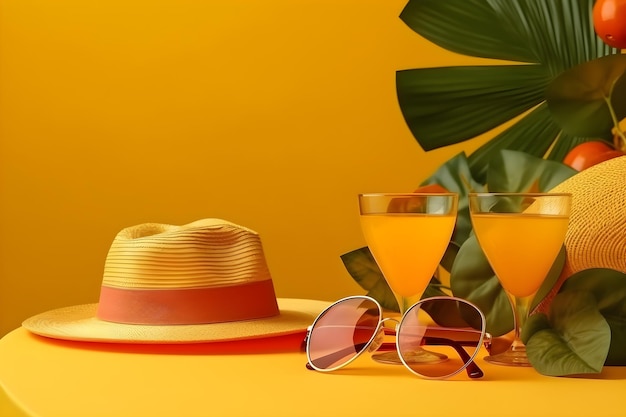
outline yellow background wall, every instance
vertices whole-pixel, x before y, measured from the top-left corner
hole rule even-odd
[[[407,129],[396,101],[395,73],[398,69],[478,62],[440,50],[411,31],[397,18],[407,0],[92,0],[3,0],[0,7],[0,336],[18,326],[25,317],[53,308],[97,301],[104,260],[111,241],[119,229],[142,222],[182,224],[204,217],[220,217],[249,227],[260,233],[278,296],[331,299],[362,292],[343,268],[339,255],[364,245],[358,223],[356,194],[371,191],[410,191],[444,161],[461,150],[472,151],[477,141],[425,154]]]

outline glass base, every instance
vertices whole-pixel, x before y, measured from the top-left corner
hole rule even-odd
[[[449,358],[445,355],[421,349],[404,353],[404,358],[407,363],[425,364],[423,363],[434,364],[444,362]],[[404,364],[396,351],[391,351],[389,352],[377,353],[372,355],[372,359],[379,363],[388,364]]]
[[[487,356],[483,358],[486,362],[497,365],[511,366],[528,367],[532,366],[528,359],[525,349],[521,350],[515,350],[510,349],[498,354]]]

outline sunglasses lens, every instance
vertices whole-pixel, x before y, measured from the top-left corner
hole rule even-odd
[[[467,368],[471,377],[478,377],[483,375],[472,361],[480,349],[483,341],[485,328],[485,319],[481,312],[473,305],[463,300],[455,298],[433,298],[423,300],[415,305],[406,312],[399,327],[397,337],[398,348],[402,360],[408,368],[418,375],[426,378],[439,379],[450,377]]]
[[[338,301],[319,315],[310,331],[307,343],[307,353],[310,364],[317,370],[332,370],[342,367],[354,359],[367,348],[374,337],[379,325],[381,314],[379,306],[373,301],[367,298],[355,297]]]

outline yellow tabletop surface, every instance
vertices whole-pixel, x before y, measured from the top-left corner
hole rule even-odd
[[[437,381],[420,379],[401,366],[377,364],[366,354],[342,370],[331,373],[321,373],[305,369],[306,355],[299,350],[303,334],[240,342],[227,342],[190,345],[137,345],[75,342],[50,339],[34,335],[21,327],[0,339],[0,384],[12,401],[29,416],[85,417],[90,416],[176,417],[195,416],[344,416],[482,416],[569,416],[626,416],[623,397],[626,392],[626,367],[605,367],[601,374],[587,377],[568,378],[543,376],[531,368],[514,368],[488,364],[480,357],[477,362],[486,375],[480,380],[470,380],[465,373],[451,380]]]

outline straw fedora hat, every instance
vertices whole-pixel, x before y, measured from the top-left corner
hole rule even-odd
[[[259,235],[252,230],[221,219],[208,218],[180,226],[153,223],[140,224],[121,230],[112,242],[106,258],[99,300],[98,304],[87,304],[56,309],[29,318],[23,322],[23,327],[38,335],[59,339],[96,342],[131,343],[194,343],[235,340],[292,334],[305,330],[329,303],[315,300],[276,298],[270,273],[265,258]]]

